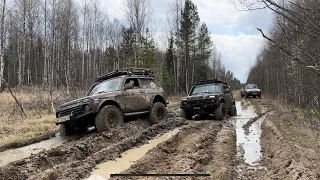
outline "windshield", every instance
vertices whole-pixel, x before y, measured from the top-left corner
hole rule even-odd
[[[216,93],[220,93],[222,92],[221,87],[221,85],[215,84],[208,84],[210,85],[205,85],[194,87],[190,95],[201,94]]]
[[[100,83],[94,86],[89,94],[90,95],[95,95],[101,93],[111,92],[114,91],[119,90],[120,85],[121,81],[121,78],[116,78],[108,80],[107,80]]]
[[[245,87],[248,89],[257,89],[258,88],[256,84],[249,84]]]

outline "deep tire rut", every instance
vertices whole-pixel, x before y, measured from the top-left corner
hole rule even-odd
[[[112,160],[120,156],[120,154],[129,149],[140,145],[160,134],[162,134],[182,125],[186,124],[184,120],[174,120],[172,119],[165,122],[149,127],[146,123],[142,123],[138,121],[127,123],[125,125],[110,132],[96,133],[91,135],[47,151],[43,151],[24,159],[11,163],[6,166],[0,168],[0,179],[50,179],[79,179],[88,177],[95,165],[103,161]]]
[[[212,177],[158,177],[155,179],[230,179],[234,174],[234,164],[233,160],[236,153],[235,150],[235,134],[231,124],[217,121],[204,121],[200,122],[194,122],[180,130],[180,132],[165,142],[161,143],[155,148],[151,150],[140,160],[122,173],[147,174],[210,174]],[[124,178],[110,178],[113,179],[138,179],[133,177],[126,177]],[[147,177],[141,179],[154,179],[154,177]]]

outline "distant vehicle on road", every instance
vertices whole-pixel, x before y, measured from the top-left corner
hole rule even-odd
[[[235,101],[233,97],[229,86],[224,82],[220,80],[214,79],[210,80],[201,81],[192,87],[188,96],[182,98],[180,106],[180,116],[190,120],[197,116],[210,115],[214,116],[218,120],[223,120],[227,115],[232,116],[237,116],[237,110],[235,105]]]
[[[96,81],[86,94],[85,97],[68,102],[59,106],[56,113],[56,125],[60,125],[60,134],[65,135],[72,134],[75,129],[83,130],[90,126],[95,126],[98,131],[101,132],[119,126],[124,123],[124,116],[130,116],[149,115],[149,123],[154,124],[166,119],[167,115],[166,102],[163,89],[154,79],[152,70],[148,69],[134,68],[130,68],[112,72],[97,78]]]
[[[254,98],[259,97],[257,98],[261,98],[261,90],[256,84],[252,83],[248,83],[244,85],[243,86],[241,89],[241,97],[243,97],[247,98],[251,96]]]

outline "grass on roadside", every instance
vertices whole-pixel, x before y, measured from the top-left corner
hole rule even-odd
[[[13,92],[19,101],[22,105],[27,117],[24,117],[20,109],[19,109],[10,93],[4,92],[0,94],[0,151],[4,150],[8,148],[17,147],[25,145],[29,143],[40,141],[44,139],[48,138],[58,131],[58,127],[54,122],[55,118],[55,114],[47,109],[44,109],[42,105],[45,102],[37,102],[40,96],[35,93]]]
[[[232,93],[234,99],[237,100],[241,100],[241,95],[240,90],[233,90]]]
[[[167,98],[168,104],[169,102],[168,107],[180,106],[179,105],[181,102],[181,98],[185,95],[181,94],[175,94],[177,95],[172,95]]]

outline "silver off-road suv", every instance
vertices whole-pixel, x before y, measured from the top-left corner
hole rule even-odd
[[[252,96],[254,98],[259,97],[257,98],[261,98],[261,90],[256,84],[252,83],[247,83],[246,85],[245,83],[241,89],[241,97],[249,98],[247,97]]]
[[[152,70],[139,68],[131,68],[129,69],[124,69],[112,72],[97,78],[96,81],[88,91],[85,97],[68,102],[59,106],[56,113],[56,125],[60,125],[60,134],[65,135],[72,134],[76,128],[81,131],[86,129],[90,126],[95,126],[98,132],[102,132],[121,125],[124,123],[124,117],[129,116],[133,116],[148,115],[149,123],[154,124],[167,119],[166,101],[162,87],[154,79]]]

